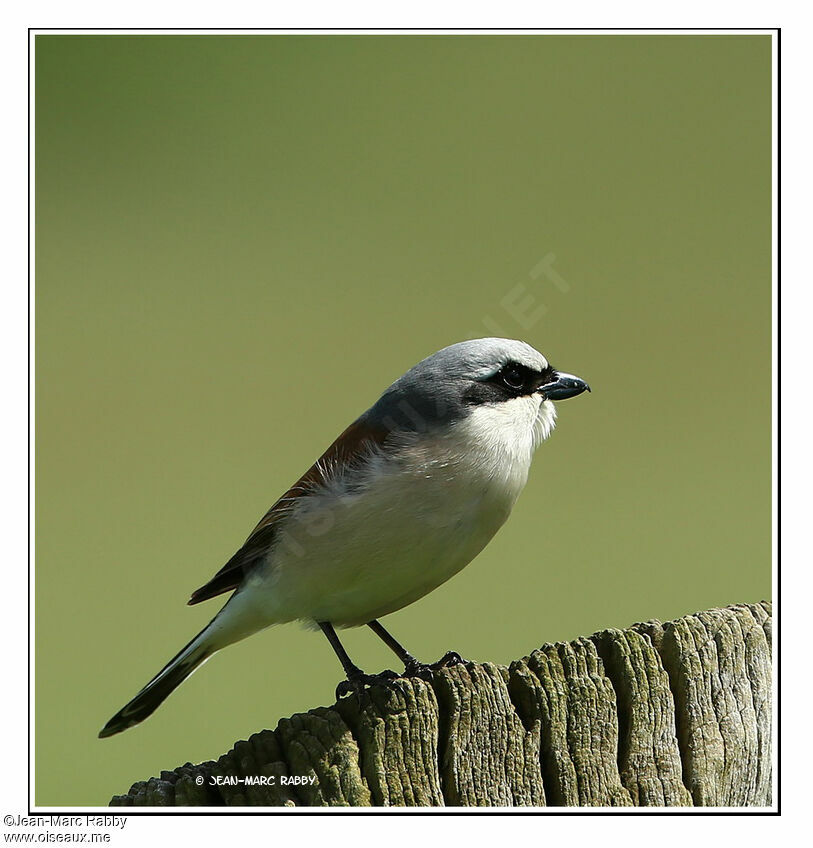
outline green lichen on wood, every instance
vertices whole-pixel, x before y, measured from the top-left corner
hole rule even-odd
[[[437,699],[431,684],[417,678],[398,680],[392,688],[376,687],[360,702],[355,698],[345,698],[336,707],[357,740],[361,754],[360,768],[370,792],[372,803],[377,806],[443,806],[438,764],[438,736],[439,712]]]
[[[771,605],[766,602],[705,611],[663,624],[653,620],[624,630],[608,629],[587,638],[545,645],[507,667],[470,663],[365,691],[361,699],[351,698],[280,721],[276,729],[254,734],[214,762],[186,765],[134,785],[127,794],[112,798],[115,806],[692,806],[770,806],[771,797]],[[311,778],[308,782],[284,786],[282,777]]]
[[[540,726],[540,764],[549,804],[560,806],[631,806],[632,799],[621,783],[616,760],[618,724],[613,686],[605,674],[594,644],[589,640],[580,638],[571,642],[544,645],[525,659],[513,663],[510,669],[514,676],[514,696],[522,711]],[[528,690],[521,696],[518,690],[523,687]]]
[[[676,707],[676,729],[683,767],[683,778],[696,806],[726,806],[769,805],[771,797],[771,711],[770,707],[771,647],[766,626],[770,615],[770,604],[740,605],[703,612],[661,625],[658,621],[638,626],[641,631],[651,635],[667,672]]]
[[[674,701],[669,686],[669,679],[651,642],[647,637],[633,630],[607,630],[595,635],[593,639],[615,691],[619,721],[618,750],[618,767],[621,781],[635,806],[691,806],[691,798],[682,781],[682,767],[675,729]]]
[[[541,806],[545,804],[544,789],[538,765],[538,734],[527,731],[512,702],[505,676],[500,667],[488,663],[452,667],[432,678],[443,716],[441,748],[441,778],[446,804],[453,806]]]

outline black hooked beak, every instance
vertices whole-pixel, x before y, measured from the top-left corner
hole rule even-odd
[[[544,395],[547,400],[557,401],[566,399],[577,396],[585,391],[591,392],[589,385],[583,380],[576,376],[562,372],[555,372],[555,380],[538,387],[536,391]]]

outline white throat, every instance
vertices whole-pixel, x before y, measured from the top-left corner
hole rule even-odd
[[[463,477],[471,484],[483,483],[512,506],[526,482],[534,451],[550,434],[555,426],[556,414],[554,404],[538,395],[520,397],[495,404],[485,404],[475,407],[467,418],[454,424],[447,433],[427,443],[413,445],[410,451],[415,458],[421,457],[430,475],[444,468],[442,475]]]
[[[485,404],[476,408],[467,420],[469,435],[475,452],[479,448],[513,464],[525,466],[526,472],[535,450],[551,433],[555,426],[556,412],[554,404],[538,395],[513,398],[497,404]]]

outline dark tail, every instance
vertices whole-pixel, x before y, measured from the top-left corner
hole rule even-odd
[[[198,667],[217,650],[204,638],[209,626],[192,640],[127,704],[109,720],[99,734],[99,738],[105,738],[114,735],[139,723],[151,715],[164,700]]]

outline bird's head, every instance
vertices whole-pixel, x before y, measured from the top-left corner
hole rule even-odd
[[[457,343],[441,350],[418,363],[388,388],[368,414],[369,418],[395,431],[442,432],[461,422],[475,423],[476,430],[500,435],[505,439],[530,437],[534,447],[550,434],[555,422],[554,401],[560,401],[590,390],[584,379],[555,369],[541,353],[522,341],[497,338],[484,338]]]

